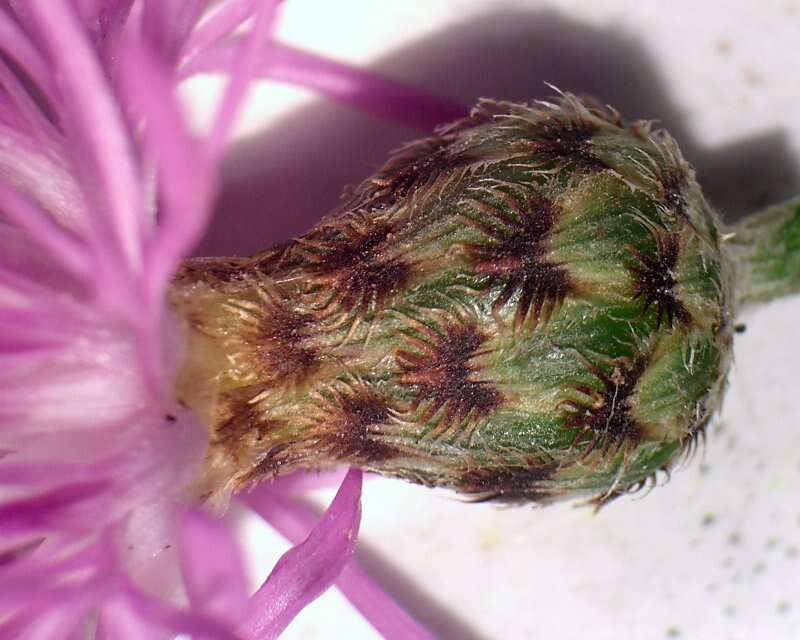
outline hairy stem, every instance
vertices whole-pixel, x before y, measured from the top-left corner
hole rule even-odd
[[[736,289],[738,306],[746,306],[756,303],[762,303],[800,291],[800,197],[768,208],[742,221],[730,230],[734,235],[728,244],[737,269]]]

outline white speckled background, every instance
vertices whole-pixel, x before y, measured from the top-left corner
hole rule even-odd
[[[457,639],[530,638],[777,640],[800,638],[800,372],[800,297],[771,305],[744,318],[748,331],[736,339],[736,361],[724,411],[703,452],[661,488],[617,501],[597,515],[566,505],[542,509],[463,504],[449,495],[392,481],[375,480],[365,484],[361,550],[364,562],[399,600],[440,637]],[[279,30],[282,39],[355,64],[368,66],[467,103],[481,95],[519,100],[549,95],[543,81],[608,101],[629,118],[657,118],[677,137],[712,201],[730,220],[761,205],[800,193],[800,2],[789,0],[657,0],[449,1],[405,2],[287,0]],[[305,228],[334,204],[341,185],[364,178],[396,144],[422,133],[318,101],[305,92],[264,83],[256,92],[240,133],[244,140],[228,164],[219,215],[204,251],[248,253]],[[366,639],[378,637],[334,589],[301,614],[285,635],[295,639]],[[284,547],[275,534],[251,526],[245,534],[253,544],[252,572],[267,571]],[[327,503],[333,492],[320,492],[319,504]]]

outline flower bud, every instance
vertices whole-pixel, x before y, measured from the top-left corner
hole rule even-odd
[[[564,95],[558,103],[529,105],[482,101],[468,117],[400,150],[373,176],[351,191],[341,209],[302,237],[252,258],[188,260],[175,280],[171,299],[187,331],[187,358],[178,382],[179,396],[207,421],[212,435],[208,477],[209,491],[235,487],[292,469],[348,464],[427,485],[449,487],[477,499],[544,502],[583,495],[602,503],[669,470],[696,441],[720,403],[731,351],[730,274],[714,215],[672,138],[642,121],[626,127],[615,112]]]

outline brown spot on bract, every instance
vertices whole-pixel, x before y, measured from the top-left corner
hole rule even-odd
[[[263,306],[264,314],[253,341],[254,356],[260,373],[259,381],[269,386],[276,384],[303,385],[320,367],[320,357],[317,349],[311,344],[314,330],[314,318],[309,314],[296,311],[284,300],[268,299]]]
[[[554,163],[563,167],[571,165],[577,168],[592,171],[604,169],[608,166],[594,153],[592,139],[599,131],[599,125],[583,117],[578,113],[563,114],[563,113],[549,115],[537,123],[535,133],[531,138],[530,143],[532,151],[541,158],[543,164]]]
[[[471,434],[477,420],[493,412],[503,401],[503,396],[489,381],[480,379],[474,359],[481,354],[480,350],[486,338],[474,324],[457,322],[449,322],[439,330],[420,323],[421,340],[410,335],[406,338],[413,349],[399,349],[396,356],[401,372],[398,381],[414,390],[414,398],[411,406],[412,412],[422,408],[422,412],[418,417],[419,422],[427,422],[442,412],[438,424],[426,437],[434,438],[459,429],[458,440],[467,439]]]
[[[298,427],[298,417],[274,417],[257,402],[252,402],[253,390],[241,390],[222,399],[221,406],[226,407],[225,417],[221,418],[212,440],[212,453],[223,453],[224,457],[231,462],[236,470],[234,480],[237,487],[269,477],[273,477],[300,467],[307,469],[328,467],[335,461],[330,457],[330,451],[321,445],[324,437],[320,437],[319,420]]]
[[[355,309],[365,310],[375,305],[380,306],[392,295],[402,288],[409,278],[411,271],[409,265],[397,259],[386,261],[376,261],[372,264],[364,262],[353,265],[350,269],[342,271],[337,279],[336,285],[340,287],[340,302],[343,308],[349,311]]]
[[[659,178],[661,185],[662,197],[673,212],[678,216],[689,221],[688,208],[686,200],[683,194],[683,189],[688,185],[688,176],[686,170],[682,164],[677,164],[680,160],[675,160],[676,164],[661,170],[659,174]]]
[[[706,438],[706,428],[713,414],[709,412],[704,403],[700,403],[696,409],[697,418],[691,422],[686,432],[681,439],[681,455],[683,459],[689,461],[705,446]],[[704,471],[701,467],[701,473]]]
[[[513,195],[495,190],[494,194],[505,202],[474,202],[482,216],[472,215],[467,217],[470,224],[484,233],[488,239],[484,242],[466,244],[466,251],[476,274],[488,275],[488,285],[503,284],[493,303],[493,310],[498,311],[519,291],[516,315],[516,324],[522,324],[529,316],[535,326],[541,319],[547,320],[574,287],[567,270],[562,266],[549,260],[544,242],[555,224],[556,210],[550,201],[530,190],[525,196]],[[494,199],[490,191],[485,199]]]
[[[580,394],[580,399],[570,399],[561,404],[566,411],[565,418],[565,428],[575,430],[575,444],[586,445],[582,455],[587,456],[595,450],[600,448],[604,454],[621,449],[632,449],[639,443],[643,434],[643,427],[632,417],[630,403],[638,382],[646,368],[649,359],[646,355],[640,354],[631,359],[619,359],[615,361],[610,373],[598,366],[587,364],[600,383],[600,389],[590,385],[575,385],[574,389]]]
[[[357,311],[363,314],[383,305],[386,301],[407,283],[412,273],[412,266],[401,257],[391,253],[393,226],[385,222],[376,222],[359,213],[353,213],[338,221],[334,226],[321,228],[320,232],[304,238],[301,245],[305,260],[302,269],[315,286],[321,287],[320,294],[326,299],[325,310]]]
[[[387,425],[390,420],[391,413],[388,401],[365,384],[360,383],[345,389],[330,388],[327,393],[328,397],[319,425],[318,445],[333,459],[367,465],[380,462],[398,455],[397,449],[381,440],[379,427]]]
[[[300,466],[307,466],[309,456],[308,451],[296,446],[296,442],[282,442],[265,448],[259,451],[255,464],[238,478],[237,486],[241,487],[261,479],[277,477],[280,473],[287,472]]]
[[[663,129],[653,132],[650,128],[651,123],[647,123],[648,127],[646,139],[648,146],[640,149],[640,154],[636,159],[642,173],[641,177],[648,183],[648,192],[662,200],[668,212],[693,227],[693,223],[689,214],[689,206],[684,194],[691,188],[692,178],[692,170],[683,158],[676,142]]]
[[[216,422],[217,425],[211,439],[212,447],[224,450],[226,456],[241,470],[247,469],[252,462],[253,453],[262,449],[262,443],[269,440],[270,434],[286,427],[285,421],[271,418],[260,409],[257,403],[250,402],[251,392],[246,389],[235,393],[227,394],[220,398],[218,406],[219,418]],[[266,474],[268,471],[274,474],[281,465],[276,459],[270,458],[272,467],[268,470],[262,465],[259,476]],[[256,455],[261,458],[263,453]]]
[[[293,245],[293,241],[287,240],[265,251],[250,258],[250,265],[258,272],[271,276],[278,273],[283,267],[292,266],[286,263],[291,260],[291,249]]]
[[[553,498],[551,491],[545,486],[546,482],[558,468],[558,464],[532,457],[512,465],[493,466],[489,465],[477,465],[461,474],[458,478],[455,488],[460,492],[470,495],[473,501],[479,502],[490,501],[511,503],[527,501],[545,503]]]
[[[399,455],[398,449],[381,440],[381,431],[389,422],[391,411],[387,400],[366,385],[360,384],[330,387],[319,397],[315,408],[306,417],[296,416],[293,424],[285,420],[264,419],[252,405],[250,413],[242,412],[243,419],[236,428],[232,421],[226,430],[230,439],[239,435],[239,442],[251,452],[255,461],[239,482],[239,486],[266,476],[272,476],[300,466],[319,469],[342,463],[372,466]],[[223,442],[230,453],[234,453],[235,439]],[[303,423],[298,428],[297,420]]]
[[[656,232],[656,255],[634,249],[634,254],[638,262],[627,267],[634,277],[634,299],[642,299],[645,314],[652,306],[656,310],[658,327],[665,319],[670,328],[675,320],[684,325],[691,323],[691,315],[675,293],[676,280],[675,269],[679,256],[678,238],[671,234]]]
[[[184,261],[175,277],[175,281],[198,282],[203,282],[212,287],[219,284],[227,284],[244,281],[249,273],[246,259],[230,258],[215,258],[195,258]]]
[[[452,135],[434,136],[411,143],[396,152],[377,174],[358,187],[341,208],[347,211],[357,210],[371,212],[392,207],[420,189],[446,182],[454,171],[470,164],[474,160],[468,155],[463,153],[454,153],[450,145],[456,137],[454,130]]]

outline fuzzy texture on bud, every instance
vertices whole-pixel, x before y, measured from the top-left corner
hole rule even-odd
[[[602,503],[669,470],[695,442],[718,407],[728,369],[732,339],[730,273],[716,218],[672,138],[642,122],[625,125],[615,112],[565,94],[555,103],[529,105],[482,101],[468,117],[398,151],[376,174],[348,193],[341,208],[302,237],[252,258],[199,259],[186,262],[175,281],[171,299],[188,332],[187,356],[177,395],[204,418],[212,432],[204,492],[221,492],[298,467],[319,468],[344,463],[432,486],[449,487],[478,499],[546,502],[583,495]]]

